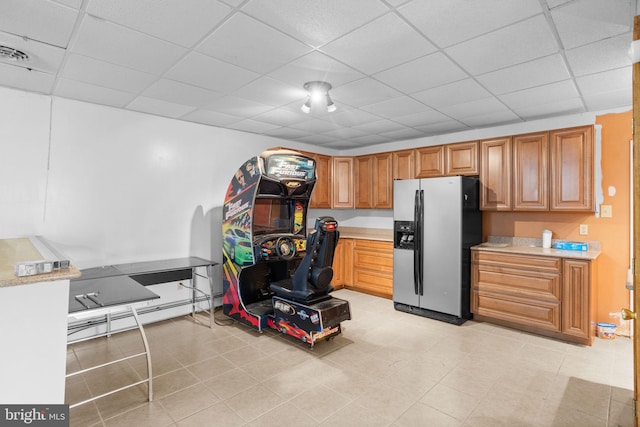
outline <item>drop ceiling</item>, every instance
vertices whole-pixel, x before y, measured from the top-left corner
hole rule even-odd
[[[630,45],[637,0],[267,0],[4,0],[0,23],[0,44],[29,54],[27,62],[0,58],[0,86],[18,89],[333,148],[350,148],[559,116],[632,106]],[[332,83],[331,95],[338,109],[333,114],[315,106],[309,115],[299,109],[307,97],[302,84],[315,79]]]

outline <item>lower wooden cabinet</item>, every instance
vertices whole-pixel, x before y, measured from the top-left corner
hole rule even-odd
[[[341,238],[337,246],[333,264],[334,274],[332,285],[335,289],[345,288],[390,299],[392,298],[393,271],[393,246],[392,242],[372,240]]]
[[[531,255],[526,255],[474,250],[472,254],[472,310],[474,318],[573,342],[590,345],[595,337],[595,313],[594,294],[591,289],[591,269],[593,261]]]

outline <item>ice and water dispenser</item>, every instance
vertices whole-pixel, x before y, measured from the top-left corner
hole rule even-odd
[[[414,221],[394,221],[394,248],[403,249],[414,250]]]

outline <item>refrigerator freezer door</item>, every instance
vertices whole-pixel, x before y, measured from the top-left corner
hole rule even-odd
[[[414,221],[414,203],[415,191],[419,189],[420,180],[413,179],[411,180],[394,180],[393,201],[393,206],[394,210],[393,215],[395,221]]]
[[[423,275],[423,294],[420,298],[419,306],[426,309],[457,316],[461,315],[461,266],[462,202],[461,177],[443,177],[425,179],[421,180],[421,186],[424,190],[424,219],[422,239],[424,268]]]
[[[416,291],[416,286],[414,281],[413,256],[413,251],[404,249],[394,249],[393,254],[394,258],[393,277],[393,301],[412,306],[418,306],[419,300],[419,296]]]
[[[415,275],[414,250],[406,249],[394,249],[393,276],[393,301],[412,306],[417,306],[419,301],[417,289],[418,285]],[[415,201],[416,193],[419,189],[420,180],[396,180],[394,183],[394,221],[408,221],[413,223],[415,220]]]

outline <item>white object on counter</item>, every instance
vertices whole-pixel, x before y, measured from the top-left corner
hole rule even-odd
[[[542,247],[545,248],[551,248],[552,232],[553,231],[547,230],[543,230],[542,237]]]

